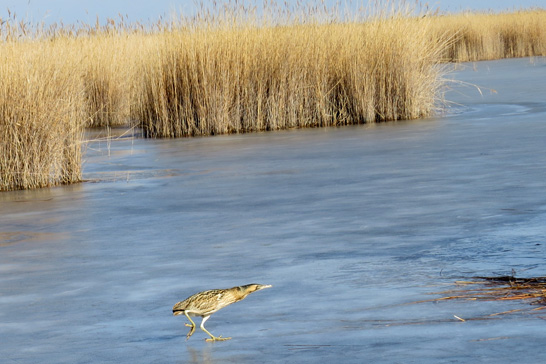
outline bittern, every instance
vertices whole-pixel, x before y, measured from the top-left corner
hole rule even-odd
[[[273,287],[270,285],[252,284],[226,289],[216,289],[204,291],[193,295],[183,301],[176,303],[173,307],[173,316],[184,314],[192,324],[184,324],[191,328],[187,336],[186,340],[190,338],[195,331],[196,325],[190,316],[201,316],[202,320],[200,328],[211,337],[205,341],[222,341],[231,339],[231,337],[224,338],[215,336],[205,329],[204,324],[212,314],[225,307],[231,304],[242,300],[252,293],[263,289]]]

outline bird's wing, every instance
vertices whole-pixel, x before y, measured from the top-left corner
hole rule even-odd
[[[194,308],[199,310],[206,311],[216,308],[220,302],[224,299],[226,293],[219,290],[210,290],[212,291],[205,292],[197,299],[193,303]]]

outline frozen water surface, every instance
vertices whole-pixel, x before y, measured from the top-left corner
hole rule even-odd
[[[474,88],[454,83],[446,98],[454,102],[446,115],[433,119],[362,126],[289,131],[175,140],[146,140],[128,137],[88,144],[84,177],[90,182],[72,186],[0,194],[0,356],[5,363],[274,363],[297,362],[458,363],[545,362],[545,313],[530,313],[528,303],[455,301],[409,304],[442,296],[433,293],[452,288],[455,281],[478,275],[545,275],[546,225],[546,59],[534,58],[468,64],[451,74],[454,79],[482,86],[482,95]],[[253,282],[274,285],[214,314],[206,325],[213,334],[234,337],[230,342],[204,343],[205,334],[199,330],[186,342],[185,318],[171,316],[173,304],[200,290],[229,287]],[[491,314],[521,308],[527,311],[482,319]]]

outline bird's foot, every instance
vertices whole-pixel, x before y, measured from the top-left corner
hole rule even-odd
[[[186,337],[186,341],[192,336],[195,331],[195,326],[194,326],[187,324],[185,325],[191,327],[191,329],[189,333],[188,333]]]
[[[231,337],[228,337],[224,338],[220,336],[218,337],[211,336],[211,338],[207,338],[206,340],[207,342],[222,341],[226,341],[231,339]]]

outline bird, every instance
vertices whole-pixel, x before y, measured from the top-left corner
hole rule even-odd
[[[221,309],[231,304],[242,300],[252,293],[264,289],[272,287],[272,285],[263,285],[254,283],[241,286],[238,286],[226,289],[217,289],[207,290],[193,295],[184,300],[177,303],[173,306],[173,315],[175,316],[184,314],[192,324],[185,323],[185,325],[191,328],[185,339],[187,340],[192,336],[195,331],[196,325],[191,318],[193,316],[198,316],[202,317],[200,328],[211,337],[205,340],[209,342],[230,340],[232,337],[216,337],[206,330],[204,325],[211,315]]]

